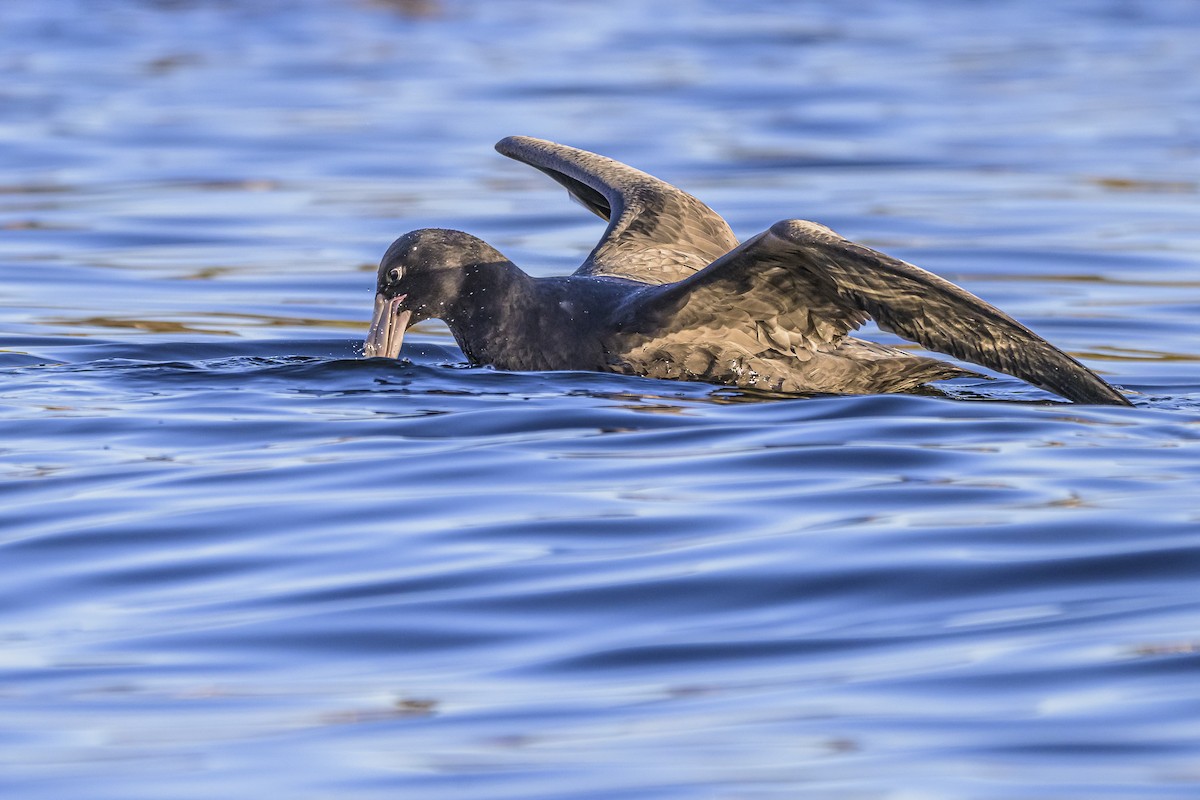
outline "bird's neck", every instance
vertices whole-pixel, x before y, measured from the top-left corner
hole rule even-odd
[[[463,352],[472,363],[504,365],[505,353],[514,338],[527,330],[530,318],[536,316],[532,307],[536,295],[535,280],[509,261],[501,261],[467,266],[460,290],[454,300],[449,304],[443,317]]]

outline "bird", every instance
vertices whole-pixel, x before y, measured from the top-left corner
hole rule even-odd
[[[462,231],[429,227],[407,233],[392,242],[378,265],[373,315],[363,348],[364,357],[399,358],[406,328],[431,318],[444,320],[469,363],[514,371],[582,370],[707,383],[796,395],[918,392],[931,382],[980,374],[954,363],[853,337],[851,333],[872,318],[879,328],[934,351],[1017,378],[1076,403],[1131,406],[1128,398],[1085,366],[994,306],[933,273],[845,238],[817,222],[787,218],[741,243],[723,218],[695,197],[638,169],[596,153],[528,136],[509,136],[496,144],[497,152],[534,167],[565,187],[572,198],[609,223],[601,238],[574,274],[533,278],[485,241]]]

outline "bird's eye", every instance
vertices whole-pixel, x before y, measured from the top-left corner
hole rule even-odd
[[[387,275],[389,283],[394,284],[399,282],[402,276],[402,270],[398,267],[394,267],[388,271]]]

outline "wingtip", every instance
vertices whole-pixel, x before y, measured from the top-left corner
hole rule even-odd
[[[510,157],[516,145],[517,136],[507,136],[496,142],[494,146],[495,150],[502,155]]]
[[[531,146],[549,144],[544,140],[538,139],[533,137],[518,135],[510,135],[499,140],[494,146],[497,152],[508,157],[513,157],[523,150],[527,150]]]
[[[868,309],[880,327],[937,350],[1013,375],[1076,403],[1127,407],[1134,405],[1126,396],[1076,359],[1056,347],[1003,312],[963,289],[938,276],[895,258],[847,240],[823,225],[799,219],[786,219],[771,225],[770,235],[788,245],[802,248],[832,246],[839,248],[834,260],[851,256],[869,257],[871,270],[887,270],[890,279],[859,294],[859,301],[870,300],[876,307]],[[881,319],[896,293],[893,279],[910,279],[918,275],[926,290],[938,290],[953,304],[948,313],[955,313],[964,308],[977,317],[981,326],[994,326],[993,334],[985,334],[983,338],[1016,335],[1030,351],[1012,359],[1009,364],[990,363],[981,357],[996,349],[993,344],[981,349],[964,348],[951,340],[942,340],[939,347],[921,339],[919,325],[903,330],[903,319]]]
[[[1085,404],[1132,407],[1134,403],[1118,389],[1085,367],[1088,376],[1094,380],[1085,381],[1083,386],[1072,386],[1073,393],[1057,392],[1076,403]]]

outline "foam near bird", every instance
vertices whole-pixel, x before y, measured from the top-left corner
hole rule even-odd
[[[363,351],[366,356],[398,357],[406,328],[430,317],[444,320],[469,361],[508,370],[591,370],[800,393],[858,394],[911,391],[929,382],[976,374],[955,364],[854,338],[848,334],[867,321],[927,348],[1013,376],[1079,403],[1130,405],[1128,400],[1091,370],[979,297],[925,270],[850,241],[814,222],[784,219],[741,245],[721,217],[693,196],[632,167],[594,153],[530,137],[513,136],[495,145],[500,153],[534,166],[564,186],[576,200],[609,222],[606,231],[579,269],[569,276],[532,278],[484,241],[461,231],[428,228],[404,234],[390,246],[379,265],[374,313]]]

